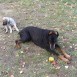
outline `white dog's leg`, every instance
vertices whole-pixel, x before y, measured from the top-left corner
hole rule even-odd
[[[5,27],[5,33],[9,32],[8,31],[8,27],[6,25]]]
[[[19,30],[15,24],[14,26],[15,30],[19,32]]]
[[[12,29],[11,26],[8,26],[8,27],[10,31],[10,33],[12,33]]]

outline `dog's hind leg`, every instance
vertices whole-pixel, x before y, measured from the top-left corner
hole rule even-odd
[[[24,43],[31,40],[31,38],[29,34],[27,33],[23,34],[25,35],[20,35],[20,40],[21,38],[22,43]]]
[[[15,40],[15,45],[16,43],[15,47],[19,49],[21,48],[21,43],[22,43],[20,39],[16,39],[18,40]]]
[[[10,31],[10,33],[12,33],[12,29],[11,26],[8,26],[8,27]]]
[[[14,26],[15,30],[19,32],[19,30],[15,24]]]
[[[27,33],[26,32],[23,36],[23,32],[22,34],[18,33],[20,34],[20,39],[19,39],[15,41],[16,45],[15,47],[17,48],[21,48],[21,43],[25,43],[26,41],[30,41],[30,39],[31,39],[29,34]]]

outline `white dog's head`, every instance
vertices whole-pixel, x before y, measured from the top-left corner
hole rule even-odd
[[[3,17],[3,25],[7,25],[7,21],[6,17]]]

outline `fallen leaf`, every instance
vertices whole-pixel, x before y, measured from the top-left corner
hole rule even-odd
[[[50,76],[45,76],[48,77]]]
[[[22,67],[25,67],[25,62],[23,62],[22,65]]]
[[[9,76],[12,77],[14,77],[14,75]]]
[[[67,70],[69,66],[65,66],[65,67]]]
[[[16,57],[19,57],[19,55],[20,54],[16,53]]]
[[[20,73],[21,75],[23,72],[23,70],[21,70]]]
[[[22,54],[25,52],[21,51]]]
[[[3,75],[7,75],[9,73],[5,71],[1,71],[2,76]]]
[[[69,47],[72,48],[72,46]]]
[[[60,66],[56,66],[56,69],[60,69]]]

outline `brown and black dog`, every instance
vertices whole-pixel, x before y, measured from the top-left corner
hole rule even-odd
[[[64,51],[63,51],[57,43],[57,39],[59,35],[59,33],[57,31],[44,29],[37,28],[37,27],[36,27],[31,26],[27,27],[23,29],[19,32],[20,37],[21,38],[15,41],[16,45],[17,48],[21,48],[21,45],[19,44],[24,43],[28,41],[31,41],[40,47],[45,49],[51,53],[52,53],[58,56],[58,58],[59,58],[67,63],[69,63],[71,58],[70,55],[69,55]],[[58,52],[54,51],[57,50],[58,50]],[[62,53],[62,55],[60,54],[58,53]]]

